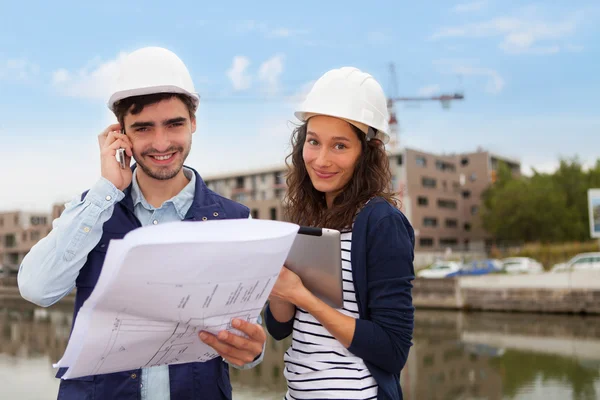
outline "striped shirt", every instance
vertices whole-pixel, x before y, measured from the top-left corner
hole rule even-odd
[[[313,316],[297,307],[293,327],[292,344],[284,356],[285,367],[284,374],[288,384],[288,389],[285,400],[306,399],[376,399],[378,390],[377,383],[371,375],[363,360],[350,352],[325,329]],[[352,232],[348,231],[341,234],[344,302],[343,308],[337,310],[348,316],[358,319],[359,315],[352,275],[351,256],[351,248]]]

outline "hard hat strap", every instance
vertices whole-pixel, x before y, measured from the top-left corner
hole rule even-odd
[[[371,127],[369,127],[368,130],[368,132],[366,136],[366,141],[368,142],[376,137],[376,133],[374,129]]]

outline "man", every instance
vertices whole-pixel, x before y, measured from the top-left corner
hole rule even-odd
[[[210,219],[249,218],[248,208],[218,195],[207,188],[198,173],[183,165],[191,149],[192,134],[196,131],[195,114],[199,101],[187,68],[177,56],[166,49],[151,47],[132,52],[124,62],[116,89],[108,104],[120,123],[112,125],[98,136],[101,159],[101,177],[91,189],[69,204],[59,219],[54,221],[53,230],[28,253],[19,270],[18,281],[21,294],[25,299],[44,307],[52,305],[77,287],[74,317],[97,283],[110,239],[122,238],[127,232],[142,226],[181,220],[205,221]],[[216,336],[201,331],[200,339],[215,349],[222,356],[207,362],[155,367],[117,373],[84,377],[71,380],[61,380],[58,398],[63,399],[216,399],[232,399],[228,363],[240,368],[250,368],[261,361],[266,335],[261,325],[233,319],[233,326],[246,334],[247,338],[223,331]],[[133,157],[137,163],[131,168],[122,168],[115,157],[119,148],[125,149],[126,165]],[[60,369],[56,377],[64,375],[65,369]]]

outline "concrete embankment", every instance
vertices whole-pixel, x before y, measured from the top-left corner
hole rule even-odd
[[[524,312],[575,313],[600,314],[600,271],[579,271],[563,273],[548,273],[524,275],[508,275],[496,274],[437,279],[417,278],[414,282],[413,301],[417,309],[428,309],[483,310]]]

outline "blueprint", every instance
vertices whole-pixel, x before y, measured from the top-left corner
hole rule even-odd
[[[62,379],[67,379],[161,365],[207,361],[218,356],[214,350],[199,340],[197,332],[204,330],[215,334],[222,330],[242,334],[231,327],[231,318],[239,318],[255,323],[262,309],[293,243],[299,227],[291,223],[251,219],[197,222],[176,222],[140,228],[131,232],[122,239],[110,242],[100,278],[94,290],[79,312],[68,345],[62,358],[54,367],[69,367]]]

